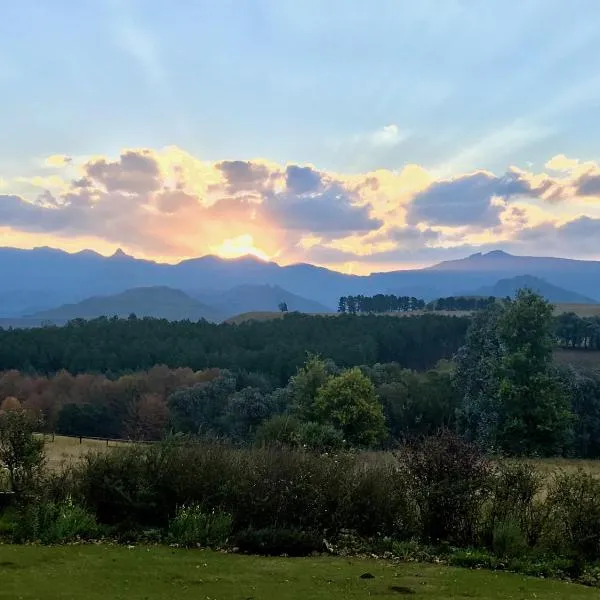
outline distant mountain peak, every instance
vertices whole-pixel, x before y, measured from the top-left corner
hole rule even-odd
[[[484,256],[490,258],[511,258],[514,256],[502,250],[498,249],[497,250],[493,250],[485,254]]]
[[[117,250],[112,254],[110,258],[115,258],[119,259],[128,258],[132,258],[132,257],[124,252],[121,248],[117,248]]]

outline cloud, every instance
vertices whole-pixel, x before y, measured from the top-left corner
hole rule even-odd
[[[269,169],[264,165],[260,164],[256,164],[251,161],[223,161],[216,164],[216,168],[222,172],[227,184],[228,192],[234,194],[240,192],[262,191],[264,188],[269,178]]]
[[[286,170],[286,186],[289,191],[296,194],[300,194],[319,191],[322,185],[321,175],[310,167],[301,167],[294,165],[289,165]]]
[[[458,178],[436,182],[415,196],[408,212],[407,219],[410,224],[427,223],[431,225],[488,227],[501,224],[500,215],[505,208],[502,204],[493,202],[494,198],[507,198],[531,192],[530,186],[519,178],[517,174],[508,172],[501,178],[487,172],[479,172]]]
[[[140,151],[129,151],[122,153],[118,161],[108,161],[102,157],[87,164],[84,169],[87,179],[102,185],[108,192],[119,191],[137,193],[148,193],[159,189],[161,184],[160,180],[161,174],[158,164],[150,151],[144,150]],[[76,183],[82,183],[81,179]]]
[[[432,262],[495,246],[518,253],[594,256],[598,251],[600,205],[590,200],[590,194],[598,196],[599,165],[557,155],[545,163],[550,175],[510,166],[501,176],[484,170],[440,180],[419,165],[410,164],[397,171],[382,169],[354,174],[335,173],[304,164],[279,164],[263,160],[202,161],[175,147],[159,150],[125,149],[116,157],[102,156],[49,161],[69,168],[48,176],[46,171],[6,179],[0,198],[0,225],[13,241],[20,231],[28,240],[37,235],[42,239],[75,239],[98,240],[95,249],[117,244],[134,254],[160,259],[199,256],[216,248],[228,253],[248,251],[283,261],[311,261],[330,266],[346,264],[364,271],[395,264]]]
[[[265,199],[264,206],[270,217],[287,229],[335,236],[344,233],[373,231],[384,225],[382,220],[371,217],[370,212],[372,208],[368,205],[358,205],[358,196],[337,183],[331,183],[317,193],[294,193],[293,190],[270,195]]]
[[[594,174],[590,173],[588,174],[582,175],[580,179],[578,180],[577,193],[582,196],[600,196],[600,174]]]
[[[52,168],[61,168],[66,166],[72,162],[72,157],[66,155],[60,154],[54,154],[46,158],[44,162],[44,166]]]

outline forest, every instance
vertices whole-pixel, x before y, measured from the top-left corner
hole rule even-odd
[[[43,431],[68,435],[156,441],[171,433],[227,440],[240,445],[276,442],[324,450],[345,447],[388,448],[447,428],[497,454],[600,457],[600,376],[595,372],[555,366],[551,357],[556,344],[594,348],[596,319],[565,315],[553,318],[551,305],[532,292],[524,292],[514,300],[490,303],[471,318],[428,314],[407,317],[342,315],[334,318],[288,314],[279,319],[235,325],[217,325],[144,319],[75,321],[66,326],[0,332],[0,396],[6,405],[18,405],[41,416]]]

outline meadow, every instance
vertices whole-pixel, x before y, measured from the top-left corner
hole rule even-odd
[[[0,599],[47,600],[105,599],[154,600],[176,597],[180,600],[202,599],[213,600],[355,600],[371,597],[383,600],[408,596],[430,600],[449,600],[469,598],[487,600],[539,598],[546,600],[584,600],[597,598],[598,591],[584,586],[557,581],[532,578],[514,574],[462,569],[437,565],[326,557],[288,558],[271,558],[153,546],[124,547],[101,545],[76,545],[57,547],[0,545]]]

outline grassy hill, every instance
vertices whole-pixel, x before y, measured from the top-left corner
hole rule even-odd
[[[115,295],[105,296],[95,296],[74,304],[66,304],[53,309],[42,311],[34,314],[29,318],[48,321],[59,324],[76,318],[89,319],[105,316],[116,316],[124,318],[133,313],[139,317],[150,317],[163,318],[174,321],[187,319],[194,321],[205,319],[209,321],[218,321],[222,320],[222,315],[218,310],[191,297],[182,291],[164,286],[134,288]]]
[[[323,313],[332,312],[330,308],[316,301],[292,293],[276,285],[243,284],[223,291],[208,290],[188,291],[190,296],[208,305],[217,307],[220,312],[229,317],[245,313],[264,312],[276,311],[281,302],[286,302],[289,311],[298,311],[304,313]]]

